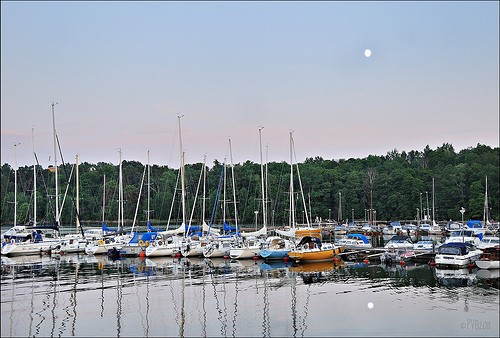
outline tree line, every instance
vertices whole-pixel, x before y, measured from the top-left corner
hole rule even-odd
[[[446,143],[434,150],[428,146],[422,151],[399,152],[396,148],[381,156],[371,155],[362,159],[330,160],[319,157],[309,158],[298,164],[301,183],[294,167],[294,201],[297,223],[305,222],[307,218],[327,220],[367,220],[371,208],[378,221],[415,220],[427,214],[432,215],[432,197],[435,205],[434,213],[436,221],[461,220],[460,207],[465,208],[464,219],[483,219],[486,184],[487,179],[489,219],[500,219],[499,197],[500,157],[499,149],[481,144],[456,152],[451,144]],[[200,224],[203,218],[208,223],[221,224],[224,216],[228,224],[235,224],[235,203],[238,224],[253,225],[263,223],[263,216],[261,164],[248,161],[230,166],[215,160],[211,167],[198,163],[185,165],[185,216],[188,222],[193,214],[192,224]],[[180,169],[166,166],[151,165],[149,176],[144,164],[136,161],[122,161],[124,211],[125,225],[130,226],[136,217],[136,225],[144,226],[149,212],[152,225],[164,229],[170,218],[170,228],[177,227],[182,220]],[[119,166],[102,162],[95,164],[85,162],[78,164],[79,198],[79,221],[85,225],[98,226],[103,219],[108,224],[116,224],[118,217]],[[271,162],[264,165],[267,225],[288,225],[290,210],[290,164],[285,162]],[[55,217],[55,176],[52,170],[36,165],[36,224],[53,224]],[[34,166],[24,166],[17,169],[17,222],[27,224],[34,220]],[[58,167],[60,201],[65,200],[61,213],[61,222],[64,226],[76,223],[75,181],[74,164],[65,162]],[[14,218],[14,168],[4,163],[1,168],[1,225],[11,225]],[[299,190],[300,183],[305,199],[305,204]],[[434,178],[434,195],[432,195],[432,182]]]

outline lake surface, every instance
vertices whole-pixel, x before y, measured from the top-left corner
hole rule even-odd
[[[329,262],[301,264],[244,260],[159,258],[155,259],[128,258],[114,261],[105,256],[67,255],[2,258],[1,301],[1,335],[30,337],[65,336],[118,336],[226,337],[389,336],[499,336],[499,271],[463,270],[442,270],[414,264],[388,266],[376,264]]]

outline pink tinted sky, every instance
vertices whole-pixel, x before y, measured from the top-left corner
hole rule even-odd
[[[234,162],[260,161],[258,127],[263,126],[262,140],[270,161],[289,161],[289,131],[293,128],[298,162],[317,155],[326,159],[363,158],[371,154],[382,155],[395,148],[400,151],[423,150],[427,144],[434,149],[444,143],[451,143],[457,151],[480,143],[495,147],[499,146],[499,2],[137,2],[1,2],[1,163],[14,164],[14,144],[20,142],[16,152],[18,165],[33,164],[31,130],[35,129],[35,148],[42,166],[50,165],[53,157],[51,102],[60,102],[55,106],[57,130],[66,162],[73,162],[77,153],[81,162],[119,162],[118,148],[122,149],[124,160],[147,161],[147,150],[151,151],[151,163],[175,167],[179,165],[177,115],[182,113],[182,135],[187,163],[201,162],[205,153],[209,164],[228,156],[228,138],[231,137]],[[363,54],[366,48],[373,50],[370,59]]]

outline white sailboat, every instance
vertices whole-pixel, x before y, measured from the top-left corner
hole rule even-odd
[[[184,155],[182,143],[181,126],[180,120],[184,116],[179,114],[178,118],[180,159],[180,167],[179,174],[181,181],[181,197],[182,219],[181,225],[176,229],[159,232],[158,238],[146,248],[145,253],[147,257],[153,257],[170,256],[179,253],[182,245],[183,239],[177,235],[186,233],[185,227],[186,221],[185,196],[184,158]],[[173,201],[170,213],[172,213]],[[170,215],[169,217],[168,224],[170,223]],[[173,199],[175,201],[175,194]]]
[[[289,202],[290,204],[289,225],[287,230],[281,230],[277,229],[276,232],[279,235],[291,238],[300,238],[306,236],[321,237],[321,228],[313,228],[310,226],[310,222],[308,213],[305,213],[307,227],[296,227],[295,212],[294,194],[293,173],[293,154],[295,154],[295,150],[293,136],[293,131],[290,131],[290,186],[290,198]],[[302,186],[298,164],[296,162],[296,167],[299,184],[300,189],[301,193],[304,210],[306,210],[306,206]]]
[[[56,186],[55,207],[56,211],[55,216],[55,224],[47,226],[38,226],[26,228],[23,230],[26,231],[31,232],[31,236],[26,236],[24,241],[20,242],[11,240],[2,246],[1,254],[6,256],[23,255],[34,255],[50,251],[60,244],[59,231],[59,219],[60,215],[59,206],[59,195],[57,169],[57,136],[55,126],[55,120],[54,109],[55,103],[52,103],[53,138],[54,146],[55,188]],[[15,159],[15,186],[14,219],[14,226],[17,227],[17,160]],[[16,148],[14,148],[14,158],[16,155]]]
[[[230,249],[230,253],[229,255],[231,259],[241,259],[258,257],[259,255],[262,242],[257,236],[247,233],[243,241],[239,241]],[[234,171],[234,167],[232,155],[231,140],[229,138],[229,147],[231,164],[232,174],[233,198],[235,217],[236,230],[236,234],[238,234],[238,216],[236,204],[236,193]],[[267,233],[266,227],[262,227],[261,231],[264,230],[263,234]],[[240,235],[243,237],[243,234]]]
[[[203,197],[202,216],[202,224],[201,229],[202,237],[195,239],[194,236],[189,236],[189,233],[192,228],[192,222],[193,218],[199,191],[200,185],[204,176],[205,171],[206,159],[205,155],[200,175],[193,205],[190,217],[188,224],[188,228],[185,234],[184,239],[182,242],[180,252],[183,257],[203,256],[203,251],[210,238],[203,236],[208,232],[204,230],[208,230],[208,226],[205,221],[204,206],[205,199]]]
[[[130,234],[123,234],[121,235],[107,235],[100,239],[97,239],[88,243],[85,249],[85,253],[90,255],[103,254],[108,253],[108,250],[115,249],[119,249],[130,240]],[[122,152],[119,148],[119,189],[118,196],[119,194],[118,203],[118,225],[117,232],[121,233],[123,229],[123,221],[124,217],[123,208],[123,189],[122,166]],[[103,226],[104,224],[104,215],[103,217]],[[104,207],[103,212],[104,214]]]
[[[76,175],[75,173],[76,181],[76,201],[75,205],[76,211],[76,221],[75,219],[76,227],[76,232],[73,234],[68,234],[63,237],[60,246],[56,248],[56,252],[63,253],[77,253],[84,252],[88,241],[80,231],[79,208],[79,168],[78,155],[76,155],[75,163],[76,167]]]
[[[214,230],[218,230],[220,229],[215,229],[210,226],[209,231],[211,239],[210,240],[203,250],[203,256],[206,258],[212,258],[229,257],[231,248],[235,245],[238,240],[238,235],[219,235],[219,232],[212,234]],[[227,227],[226,220],[226,213],[225,209],[226,203],[225,194],[226,160],[225,158],[222,166],[219,180],[219,184],[216,195],[216,198],[214,202],[214,211],[217,205],[218,199],[218,194],[220,190],[221,186],[221,181],[224,186],[223,209],[223,225]],[[213,217],[210,222],[210,225],[212,225]],[[215,215],[213,213],[212,217]]]

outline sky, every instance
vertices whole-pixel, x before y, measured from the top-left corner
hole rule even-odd
[[[480,144],[499,147],[499,5],[497,1],[391,2],[285,2],[230,1],[212,2],[42,2],[1,1],[1,164],[33,165],[33,148],[42,166],[49,166],[54,160],[52,102],[57,135],[65,162],[78,162],[118,164],[120,148],[123,160],[147,163],[149,150],[151,164],[179,167],[179,115],[185,163],[200,163],[206,155],[208,166],[215,160],[239,163],[249,161],[260,163],[260,143],[264,161],[289,161],[289,134],[292,129],[298,163],[316,155],[326,159],[364,158],[370,155],[384,155],[394,149],[401,151],[422,150],[428,145],[433,149],[450,142],[457,151]]]

